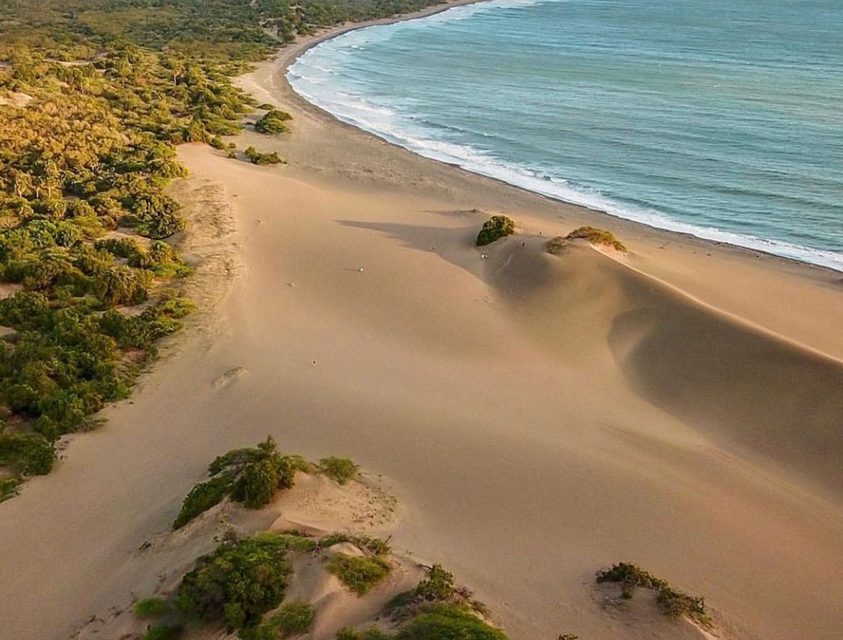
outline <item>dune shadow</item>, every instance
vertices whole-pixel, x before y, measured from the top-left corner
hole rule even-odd
[[[639,282],[629,287],[627,293],[633,307],[615,317],[609,336],[609,346],[636,393],[687,423],[721,440],[733,442],[751,452],[761,454],[840,495],[843,487],[843,364],[772,336],[688,301],[677,294],[651,287],[645,295]]]

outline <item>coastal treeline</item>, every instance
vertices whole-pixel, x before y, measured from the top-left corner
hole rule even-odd
[[[177,330],[192,304],[180,297],[181,279],[191,272],[178,253],[177,235],[186,227],[178,203],[166,193],[168,184],[187,173],[174,157],[177,144],[202,141],[223,149],[223,136],[236,134],[255,103],[229,80],[285,41],[343,21],[382,17],[432,4],[431,0],[313,1],[302,4],[271,0],[12,0],[0,4],[0,499],[13,494],[24,476],[50,472],[55,456],[54,445],[61,436],[92,425],[91,417],[107,403],[127,396],[136,375],[154,354],[157,341]],[[283,130],[283,112],[273,112],[263,123],[268,132]]]

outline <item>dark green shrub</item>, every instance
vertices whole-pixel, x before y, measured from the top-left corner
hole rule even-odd
[[[387,560],[379,556],[369,556],[355,557],[340,553],[334,553],[326,559],[327,570],[338,577],[341,582],[357,595],[364,595],[389,574],[391,567]]]
[[[229,630],[257,624],[263,614],[277,607],[282,602],[292,568],[285,556],[288,548],[287,539],[271,534],[261,534],[255,537],[243,540],[225,539],[215,551],[199,559],[195,568],[184,577],[176,593],[176,602],[180,610],[206,621],[222,620]]]
[[[171,611],[170,604],[165,600],[161,598],[153,598],[141,599],[135,603],[133,607],[133,611],[136,617],[143,619],[159,618],[165,615]]]
[[[515,222],[507,216],[497,215],[492,217],[484,223],[477,237],[476,246],[483,246],[491,243],[500,238],[511,235],[515,232]]]
[[[277,152],[267,153],[258,152],[252,145],[246,149],[245,154],[251,163],[257,165],[267,165],[283,163],[283,160],[278,156]]]
[[[246,508],[257,509],[269,504],[279,490],[291,488],[294,484],[296,470],[307,464],[300,456],[286,456],[279,454],[275,441],[270,437],[254,448],[236,449],[216,458],[209,466],[209,473],[213,478],[194,487],[185,499],[181,511],[173,524],[174,530],[183,526],[198,515],[217,504],[229,494],[234,501],[243,503]]]
[[[285,133],[289,132],[289,128],[285,123],[291,119],[290,114],[276,109],[271,109],[255,123],[255,127],[256,131],[267,134],[272,134]]]
[[[413,591],[414,598],[419,600],[430,601],[443,601],[449,599],[454,595],[455,589],[454,578],[453,574],[447,571],[439,564],[434,564],[431,568],[426,578],[420,582]]]
[[[113,268],[102,272],[95,276],[93,285],[96,296],[109,305],[134,305],[146,301],[149,296],[147,288],[150,284],[152,279],[151,274],[143,270],[133,269],[123,265],[118,265]]]
[[[442,565],[434,564],[429,571],[427,577],[419,582],[415,588],[398,594],[391,599],[386,607],[395,619],[404,619],[414,616],[420,609],[432,603],[473,604],[469,600],[470,592],[460,592],[459,597],[455,585],[453,574],[443,569]]]
[[[233,481],[227,477],[216,477],[194,486],[185,498],[181,509],[172,526],[173,530],[179,529],[195,518],[220,502],[232,491]]]
[[[584,239],[592,244],[596,244],[610,246],[619,251],[626,252],[626,247],[619,241],[615,237],[612,233],[604,230],[589,226],[584,226],[576,229],[567,235],[565,239]]]
[[[279,477],[276,465],[269,459],[264,459],[246,466],[234,486],[233,499],[243,503],[247,508],[256,509],[261,508],[270,502],[279,488]]]
[[[325,474],[332,478],[339,484],[343,486],[356,477],[359,471],[359,466],[355,464],[352,460],[345,458],[331,457],[320,459],[319,464],[322,468]]]

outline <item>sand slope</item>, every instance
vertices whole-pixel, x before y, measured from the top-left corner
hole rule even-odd
[[[141,543],[167,529],[184,494],[217,453],[273,435],[282,448],[308,456],[347,455],[385,477],[407,510],[393,543],[449,567],[495,610],[515,640],[554,638],[563,631],[593,640],[682,637],[671,627],[606,610],[593,582],[595,570],[619,560],[634,561],[686,591],[705,595],[721,625],[735,638],[837,640],[843,599],[843,496],[839,460],[843,298],[837,274],[616,222],[426,161],[344,127],[289,98],[266,65],[244,81],[294,111],[294,135],[279,140],[246,133],[240,144],[279,149],[289,166],[259,169],[196,145],[180,149],[196,187],[204,185],[226,201],[237,223],[217,275],[232,284],[209,315],[200,317],[191,336],[148,376],[133,401],[105,411],[109,423],[101,432],[76,438],[54,475],[32,481],[20,497],[0,506],[0,639],[62,640],[91,615],[131,600],[130,591],[149,591],[164,568],[136,553]],[[558,258],[544,253],[543,242],[584,222],[610,227],[632,250],[621,262],[579,244]],[[521,234],[489,248],[486,261],[471,240],[486,216],[501,211],[518,219]]]

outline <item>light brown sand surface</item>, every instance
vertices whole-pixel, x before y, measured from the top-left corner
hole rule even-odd
[[[31,481],[21,496],[0,506],[0,639],[62,640],[89,617],[150,591],[162,570],[136,552],[140,544],[167,529],[185,493],[216,454],[274,435],[281,448],[313,458],[344,454],[387,478],[406,511],[393,543],[450,568],[494,610],[514,640],[552,639],[564,631],[591,640],[687,637],[671,623],[606,609],[593,583],[595,571],[616,561],[633,561],[690,593],[704,595],[729,638],[838,640],[843,624],[843,288],[839,274],[645,228],[538,197],[410,154],[341,124],[292,97],[275,69],[292,55],[288,52],[241,81],[261,101],[274,101],[293,113],[293,134],[279,139],[246,132],[238,144],[278,150],[290,164],[266,169],[227,159],[205,146],[183,146],[179,155],[192,171],[184,197],[198,197],[217,225],[196,251],[213,256],[204,286],[218,285],[207,313],[143,382],[133,400],[105,411],[109,423],[98,433],[76,437],[54,474]],[[631,248],[628,258],[605,255],[578,243],[558,258],[544,253],[544,241],[584,223],[610,228]],[[519,223],[519,234],[481,252],[471,245],[480,224],[492,213],[506,213]]]

